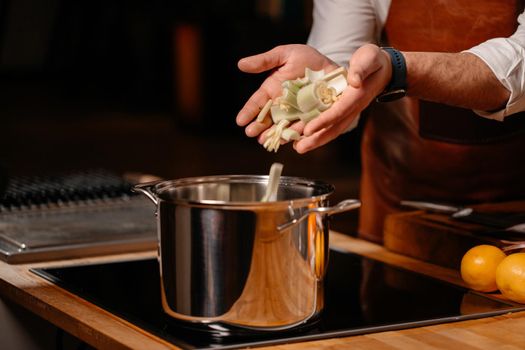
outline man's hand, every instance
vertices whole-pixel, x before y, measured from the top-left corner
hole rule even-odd
[[[347,80],[349,85],[338,100],[332,106],[306,125],[303,130],[304,137],[294,143],[294,149],[299,153],[305,153],[321,146],[331,141],[347,130],[355,119],[384,89],[391,79],[392,72],[391,61],[388,54],[375,45],[367,44],[358,49],[353,55],[350,61]]]
[[[249,99],[237,115],[236,121],[239,126],[246,126],[245,131],[247,136],[252,137],[260,136],[259,142],[263,142],[264,135],[261,133],[271,125],[268,119],[263,123],[256,122],[254,119],[265,104],[270,98],[274,99],[282,94],[282,88],[281,83],[286,80],[299,78],[304,76],[305,68],[307,67],[313,70],[321,70],[330,71],[338,67],[335,63],[311,47],[306,45],[286,45],[282,46],[278,46],[271,50],[261,54],[244,58],[238,62],[238,66],[241,71],[249,73],[258,73],[273,70],[269,77],[265,80],[261,86]],[[296,123],[293,127],[299,131],[302,131],[303,123]]]
[[[392,72],[390,57],[376,45],[368,44],[358,49],[354,54],[351,59],[347,78],[349,85],[338,100],[327,110],[304,126],[302,122],[297,122],[291,127],[305,135],[294,143],[294,148],[297,152],[302,154],[319,147],[331,141],[348,129],[354,120],[385,87],[390,80]],[[264,142],[264,132],[270,125],[269,121],[261,123],[253,121],[270,97],[274,99],[281,95],[282,91],[281,83],[286,80],[299,78],[304,75],[305,67],[315,70],[323,69],[327,72],[338,67],[335,63],[311,47],[304,45],[286,45],[277,47],[265,53],[241,59],[237,65],[242,71],[250,73],[259,73],[270,70],[274,70],[261,86],[250,98],[238,114],[236,119],[238,126],[246,126],[245,131],[248,137],[259,137],[259,143]]]

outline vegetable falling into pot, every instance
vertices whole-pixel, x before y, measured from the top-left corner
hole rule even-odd
[[[270,169],[268,183],[265,194],[261,200],[263,202],[275,201],[277,199],[277,195],[281,174],[282,174],[283,164],[279,163],[273,163]]]

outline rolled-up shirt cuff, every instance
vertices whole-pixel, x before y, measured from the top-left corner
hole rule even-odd
[[[475,55],[483,61],[490,68],[497,78],[510,93],[509,99],[505,107],[496,111],[484,111],[474,110],[475,113],[483,117],[496,120],[503,121],[506,116],[525,110],[525,100],[524,96],[525,84],[525,71],[524,67],[525,53],[525,49],[510,38],[497,38],[489,40],[463,52],[467,52]]]

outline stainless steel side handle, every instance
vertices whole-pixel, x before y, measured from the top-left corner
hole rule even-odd
[[[145,183],[137,184],[133,186],[132,191],[144,194],[147,198],[151,200],[157,207],[158,203],[158,199],[155,194],[151,191],[151,187],[152,188],[159,183],[163,181],[161,180],[157,181],[149,182]]]
[[[331,215],[355,209],[359,208],[361,206],[361,202],[356,199],[348,199],[340,202],[334,206],[328,207],[318,207],[309,209],[304,212],[300,217],[294,218],[290,221],[286,223],[277,226],[277,231],[282,231],[288,229],[293,226],[299,223],[305,219],[311,214],[316,213],[327,215]]]

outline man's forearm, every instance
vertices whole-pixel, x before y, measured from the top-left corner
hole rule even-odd
[[[403,52],[407,66],[407,75],[408,95],[425,100],[477,110],[490,111],[504,108],[510,96],[510,92],[501,84],[487,65],[475,55],[468,53],[438,53],[416,52]]]

